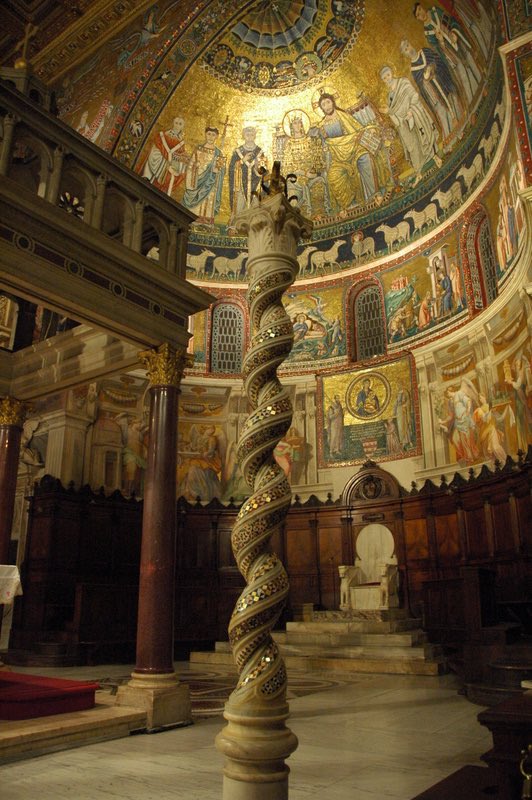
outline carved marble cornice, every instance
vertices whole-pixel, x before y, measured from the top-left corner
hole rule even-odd
[[[22,427],[26,418],[28,409],[24,402],[11,396],[0,397],[0,426],[11,426]]]
[[[173,386],[178,388],[181,382],[185,368],[192,366],[192,356],[183,349],[176,349],[167,343],[165,343],[156,350],[149,350],[139,353],[139,359],[146,369],[151,386]]]

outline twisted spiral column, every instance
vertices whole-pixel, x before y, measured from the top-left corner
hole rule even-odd
[[[244,212],[237,221],[240,231],[248,234],[249,305],[252,337],[243,365],[244,385],[252,410],[243,427],[237,450],[239,464],[253,494],[241,507],[232,534],[233,553],[247,585],[236,603],[229,626],[229,637],[239,676],[238,685],[227,702],[224,716],[229,723],[217,738],[217,747],[228,757],[224,771],[224,799],[229,800],[287,798],[289,769],[283,761],[297,747],[297,739],[284,724],[288,714],[285,664],[270,634],[284,607],[289,588],[287,575],[279,557],[270,549],[270,539],[283,523],[291,502],[291,490],[284,473],[273,457],[274,448],[287,432],[292,421],[292,405],[287,391],[278,380],[277,369],[290,352],[293,342],[293,327],[282,303],[282,295],[292,284],[298,272],[296,246],[301,235],[310,235],[311,224],[290,204],[282,193],[276,193]]]

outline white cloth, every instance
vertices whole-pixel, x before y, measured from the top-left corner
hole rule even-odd
[[[19,570],[16,566],[10,565],[0,565],[0,605],[8,605],[13,603],[15,596],[22,595],[22,589]]]

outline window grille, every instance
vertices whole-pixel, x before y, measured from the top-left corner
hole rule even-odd
[[[363,360],[386,353],[386,328],[383,315],[383,310],[379,288],[373,285],[363,289],[356,297],[354,307],[356,354],[356,360]]]
[[[212,324],[211,351],[211,373],[240,374],[242,367],[244,336],[244,318],[242,310],[233,304],[218,304],[213,311]]]
[[[489,224],[487,217],[484,217],[479,227],[478,242],[479,255],[485,283],[487,304],[491,303],[497,296],[497,277],[496,262]]]

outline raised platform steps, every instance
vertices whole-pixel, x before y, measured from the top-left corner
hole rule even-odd
[[[107,692],[96,692],[96,703],[94,707],[86,710],[13,722],[0,720],[0,764],[88,744],[128,736],[131,732],[146,729],[146,712],[135,708],[117,707],[115,703],[115,697]]]
[[[274,632],[273,636],[285,660],[287,668],[305,672],[368,673],[426,675],[438,675],[446,671],[444,662],[438,647],[427,644],[419,620],[409,618],[403,609],[391,609],[387,611],[342,612],[338,611],[313,612],[310,619],[286,623],[286,632]],[[191,663],[233,664],[232,654],[228,642],[218,642],[214,652],[191,652],[190,659]]]

